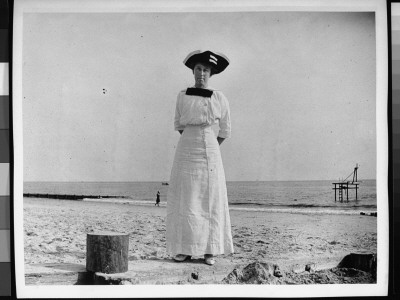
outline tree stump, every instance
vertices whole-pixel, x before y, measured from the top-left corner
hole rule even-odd
[[[87,234],[87,245],[86,268],[88,272],[100,272],[108,274],[121,273],[128,271],[128,261],[129,239],[129,234],[125,234],[112,232],[101,232],[99,233],[91,233]]]
[[[375,253],[351,253],[348,255],[346,255],[338,265],[337,267],[340,268],[352,268],[360,270],[371,273],[372,275],[376,277],[377,262],[377,258]]]

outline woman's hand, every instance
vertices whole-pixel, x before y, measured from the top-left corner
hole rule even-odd
[[[218,137],[217,136],[217,140],[219,144],[220,146],[222,143],[225,139],[226,138]]]

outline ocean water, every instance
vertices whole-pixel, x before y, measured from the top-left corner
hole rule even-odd
[[[345,193],[343,202],[336,201],[332,181],[243,181],[227,182],[228,199],[231,210],[268,211],[300,213],[339,214],[358,214],[362,212],[373,212],[377,210],[376,180],[363,180],[359,186],[357,200],[355,198],[355,190],[349,190],[349,201],[347,202]],[[157,191],[161,193],[161,205],[165,205],[168,187],[160,182],[24,182],[24,193],[61,194],[107,196],[116,196],[116,199],[85,199],[89,201],[102,201],[121,202],[148,205],[155,203]]]

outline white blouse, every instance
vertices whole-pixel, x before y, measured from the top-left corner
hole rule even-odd
[[[222,138],[229,138],[231,134],[230,109],[228,101],[221,91],[213,90],[213,94],[209,97],[186,95],[186,88],[178,94],[176,105],[174,125],[175,130],[184,130],[185,126],[190,125],[209,126],[219,123],[220,130],[218,136]]]

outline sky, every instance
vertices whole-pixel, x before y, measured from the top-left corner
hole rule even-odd
[[[176,97],[179,91],[194,84],[193,72],[182,63],[188,53],[197,49],[223,52],[232,62],[224,72],[210,78],[209,85],[224,92],[230,104],[233,135],[220,146],[227,181],[254,180],[333,180],[347,177],[358,162],[360,179],[376,179],[376,59],[375,14],[370,12],[235,12],[167,13],[28,13],[24,15],[23,42],[23,146],[24,181],[168,181],[179,134],[173,128]]]

